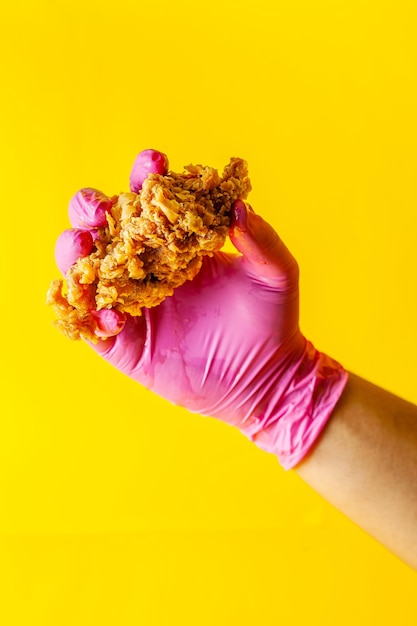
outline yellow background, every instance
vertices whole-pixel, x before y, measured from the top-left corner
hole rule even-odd
[[[174,170],[194,161],[222,168],[231,155],[248,159],[253,187],[250,203],[277,228],[301,265],[302,331],[319,347],[344,363],[347,368],[417,403],[417,251],[416,12],[414,0],[192,1],[75,0],[26,2],[3,3],[1,45],[2,237],[2,408],[0,444],[0,622],[6,626],[248,625],[303,624],[319,626],[417,623],[416,575],[307,488],[295,474],[282,471],[274,457],[263,453],[229,426],[176,409],[119,374],[82,344],[66,340],[51,325],[53,315],[43,302],[51,279],[59,276],[52,256],[56,237],[68,225],[66,205],[79,187],[96,186],[111,195],[127,189],[130,167],[138,151],[152,146],[167,153]]]

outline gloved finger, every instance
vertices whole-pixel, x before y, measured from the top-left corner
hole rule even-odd
[[[130,190],[136,193],[140,190],[144,181],[148,176],[149,174],[154,173],[163,175],[167,174],[169,166],[168,158],[164,153],[151,149],[147,149],[138,154],[133,165],[130,176]]]
[[[98,228],[106,225],[107,221],[107,214],[111,209],[113,204],[113,200],[100,191],[92,188],[84,188],[77,192],[70,201],[68,209],[69,217],[71,225],[76,228]]]
[[[147,332],[147,324],[145,316],[134,316],[126,315],[124,327],[120,333],[107,339],[100,339],[96,344],[89,342],[92,348],[115,367],[132,376],[137,372],[143,354]]]
[[[250,205],[245,204],[242,200],[237,200],[232,207],[231,227],[229,236],[234,246],[244,257],[246,265],[251,273],[261,281],[272,283],[281,289],[298,285],[298,265],[295,259],[272,227],[260,216],[255,213]]]
[[[72,228],[64,231],[58,238],[55,249],[55,256],[56,262],[63,275],[66,276],[69,269],[79,259],[90,254],[93,248],[93,236],[92,231],[85,229],[78,229]],[[120,333],[124,326],[126,317],[123,313],[115,309],[101,309],[89,311],[91,315],[94,319],[96,328],[94,333],[99,337],[104,338],[114,336]]]
[[[58,267],[64,276],[66,275],[70,267],[80,258],[89,255],[93,248],[93,237],[90,231],[84,229],[74,228],[63,231],[57,240],[55,248],[55,259]]]
[[[115,309],[101,309],[99,310],[90,312],[96,323],[95,334],[99,337],[106,338],[115,336],[121,332],[125,326],[126,318],[125,314]]]

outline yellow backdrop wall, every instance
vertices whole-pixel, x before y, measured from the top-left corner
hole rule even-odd
[[[52,256],[56,237],[67,226],[67,203],[78,188],[92,185],[111,195],[128,189],[129,169],[138,151],[151,146],[168,153],[173,170],[194,161],[222,168],[231,155],[247,159],[253,186],[251,205],[272,223],[298,259],[301,269],[301,330],[318,346],[356,373],[417,403],[417,240],[416,9],[413,0],[213,1],[71,0],[17,0],[2,7],[1,68],[2,172],[2,409],[0,445],[0,614],[3,625],[81,626],[244,625],[307,624],[314,626],[392,624],[416,625],[416,575],[289,473],[230,427],[171,406],[113,370],[82,343],[68,341],[51,326],[53,314],[44,304],[49,281],[59,275]]]

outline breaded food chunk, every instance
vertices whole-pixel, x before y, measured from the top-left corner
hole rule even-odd
[[[107,224],[96,231],[92,253],[79,259],[68,270],[65,279],[52,281],[46,301],[53,306],[57,318],[55,325],[71,339],[85,338],[96,342],[97,321],[94,312],[104,309],[112,309],[135,316],[141,315],[143,307],[156,307],[179,286],[195,277],[200,269],[204,255],[211,255],[223,246],[229,230],[231,207],[238,198],[245,199],[251,189],[246,162],[239,158],[232,158],[221,176],[215,168],[189,164],[181,174],[170,171],[166,175],[150,174],[145,180],[139,193],[123,193],[113,198],[113,204],[107,215]]]

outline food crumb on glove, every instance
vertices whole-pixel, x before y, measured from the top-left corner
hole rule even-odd
[[[136,316],[141,315],[143,307],[156,307],[178,287],[188,280],[194,278],[201,268],[203,256],[212,254],[223,246],[229,230],[231,209],[234,202],[240,198],[245,199],[251,189],[246,161],[232,157],[221,178],[216,169],[199,165],[188,165],[182,175],[171,171],[166,174],[149,174],[138,193],[122,193],[112,199],[112,204],[107,213],[107,223],[95,231],[92,252],[76,261],[66,273],[65,280],[53,280],[48,292],[47,303],[52,306],[57,317],[55,324],[70,339],[84,338],[96,342],[100,333],[94,313],[104,309],[110,309]]]

